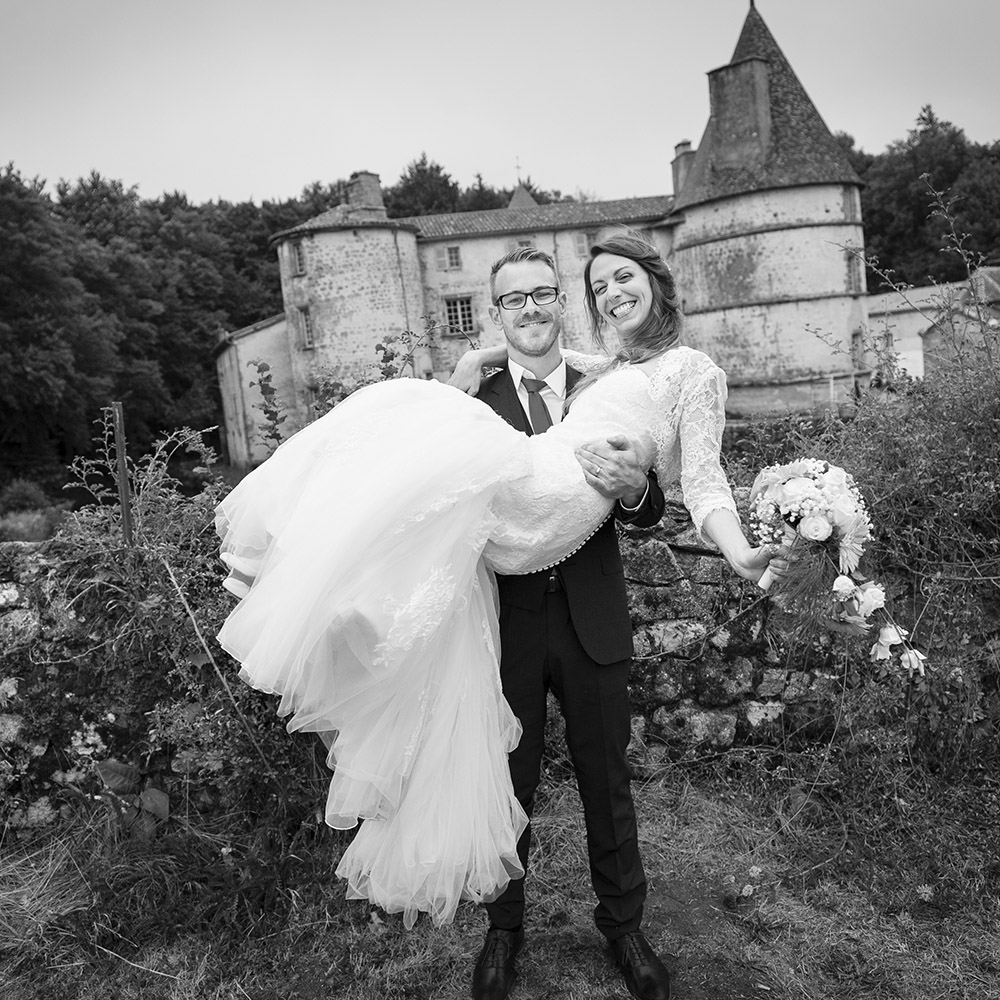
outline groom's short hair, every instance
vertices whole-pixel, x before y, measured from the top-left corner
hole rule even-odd
[[[492,265],[490,276],[490,286],[491,300],[496,306],[496,295],[495,290],[497,274],[504,265],[532,261],[539,261],[545,263],[553,273],[556,287],[559,288],[559,279],[554,258],[548,253],[536,247],[530,246],[518,246],[505,254]]]

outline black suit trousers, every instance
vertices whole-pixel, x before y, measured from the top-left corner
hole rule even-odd
[[[631,660],[602,665],[592,660],[581,645],[571,620],[565,591],[547,592],[541,608],[534,610],[501,604],[500,619],[502,689],[523,728],[523,736],[509,760],[515,794],[530,818],[541,771],[548,690],[552,691],[560,704],[566,724],[566,739],[584,809],[591,876],[598,903],[595,909],[596,926],[609,940],[640,928],[646,885],[638,848],[637,830],[626,751],[630,736],[630,713],[627,686]],[[512,881],[500,897],[486,906],[492,925],[512,929],[522,924],[525,904],[524,879]],[[527,872],[530,837],[530,824],[518,844],[519,857]]]

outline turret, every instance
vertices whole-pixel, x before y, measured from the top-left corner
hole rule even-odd
[[[731,62],[709,73],[710,117],[696,153],[678,145],[674,161],[675,211],[681,218],[674,249],[690,344],[708,352],[729,374],[731,412],[738,413],[784,407],[795,409],[840,402],[853,388],[862,366],[850,353],[866,323],[863,265],[845,247],[863,247],[858,177],[821,118],[755,7],[751,5]],[[839,340],[846,351],[836,355],[812,330],[818,330]]]

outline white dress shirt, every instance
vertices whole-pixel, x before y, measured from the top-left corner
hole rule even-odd
[[[557,367],[545,377],[546,387],[540,391],[540,395],[550,414],[553,425],[561,422],[566,396],[566,363],[562,360]],[[512,359],[508,359],[508,368],[523,410],[530,420],[528,392],[521,382],[522,377],[536,378],[535,374]]]

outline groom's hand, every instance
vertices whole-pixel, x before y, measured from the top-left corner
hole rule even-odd
[[[587,442],[576,449],[576,456],[583,470],[586,481],[606,498],[619,501],[627,508],[635,508],[642,502],[647,486],[647,475],[630,440],[623,435],[616,435],[601,441]]]

